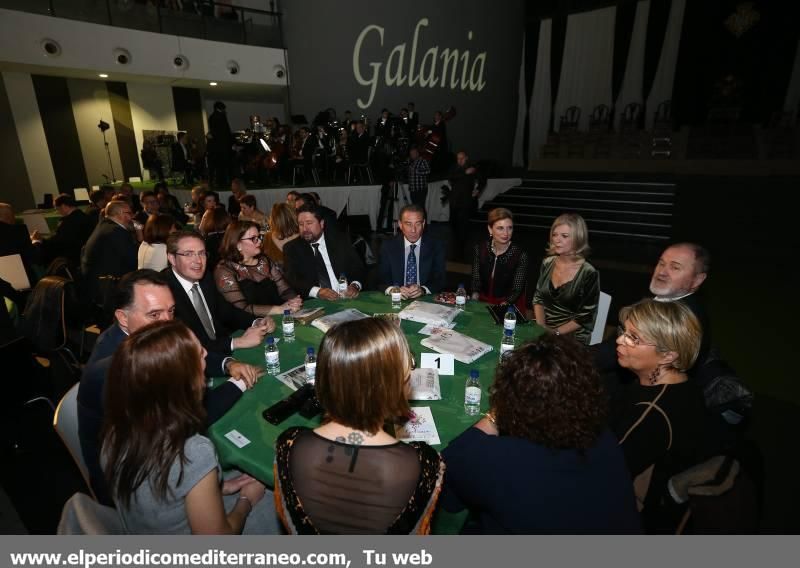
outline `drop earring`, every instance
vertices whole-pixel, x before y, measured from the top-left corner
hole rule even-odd
[[[657,382],[660,376],[661,372],[661,368],[660,366],[655,368],[651,374],[650,373],[649,380],[651,385],[655,385]]]

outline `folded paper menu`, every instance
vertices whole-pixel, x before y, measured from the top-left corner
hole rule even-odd
[[[466,364],[471,363],[487,353],[493,350],[492,346],[453,330],[438,327],[431,329],[431,335],[421,341],[421,345],[439,353],[448,354],[452,354],[456,360]]]
[[[348,321],[354,321],[371,317],[353,308],[349,308],[338,312],[314,319],[311,325],[319,329],[324,332],[326,332],[334,325]]]
[[[415,416],[403,425],[395,425],[395,437],[399,440],[405,442],[419,441],[427,443],[431,445],[438,445],[441,443],[438,432],[431,411],[430,407],[410,407]]]
[[[317,318],[321,316],[325,313],[323,308],[305,308],[298,311],[293,314],[295,321],[298,321],[303,324],[307,324]]]
[[[399,312],[400,318],[425,324],[444,325],[451,323],[459,312],[458,308],[427,302],[419,301],[415,301]]]
[[[411,392],[408,400],[441,400],[441,392],[439,378],[439,374],[436,369],[424,368],[419,368],[412,371],[410,379],[410,384]]]

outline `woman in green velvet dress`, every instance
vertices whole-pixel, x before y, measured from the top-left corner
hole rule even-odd
[[[542,263],[533,300],[533,309],[537,323],[550,332],[560,335],[572,334],[580,342],[588,344],[595,322],[600,291],[598,271],[585,259],[589,252],[588,233],[585,222],[580,215],[569,213],[557,217],[551,227],[549,244],[547,254]]]

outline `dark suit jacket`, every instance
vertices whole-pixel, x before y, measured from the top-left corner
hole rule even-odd
[[[352,163],[362,163],[366,162],[368,155],[368,151],[370,140],[369,136],[365,131],[363,135],[359,136],[355,133],[348,138],[347,147],[349,158]]]
[[[117,348],[127,336],[116,323],[103,332],[98,338],[91,356],[84,369],[80,382],[77,401],[78,405],[78,425],[81,450],[89,472],[92,489],[103,504],[113,505],[100,464],[100,454],[102,442],[100,438],[104,415],[104,388],[113,355]],[[207,425],[211,425],[220,418],[238,401],[242,393],[234,383],[226,382],[217,388],[206,391],[206,396],[204,401],[207,413]],[[223,358],[221,354],[209,352],[206,358],[207,374],[220,375]]]
[[[101,288],[99,280],[101,276],[113,276],[118,278],[137,269],[138,260],[137,255],[139,246],[132,232],[124,228],[110,219],[105,219],[98,224],[85,246],[81,258],[81,271],[86,280],[92,300],[98,301],[102,299]]]
[[[179,142],[175,142],[171,147],[172,170],[184,172],[189,164],[185,156],[182,148]],[[187,147],[187,151],[191,157],[191,150]]]
[[[420,246],[418,272],[420,284],[428,288],[431,293],[437,293],[444,287],[446,274],[445,247],[440,240],[423,235]],[[405,278],[405,261],[404,238],[402,234],[384,243],[380,252],[379,272],[382,291],[396,283],[403,285]]]
[[[293,289],[304,298],[308,298],[311,288],[319,285],[313,250],[310,244],[301,238],[297,238],[287,243],[284,248],[284,266],[286,277]],[[365,268],[361,260],[347,237],[336,232],[326,230],[325,235],[326,246],[333,270],[336,276],[344,272],[349,281],[358,281],[364,286]]]
[[[195,310],[190,297],[176,277],[171,267],[168,267],[161,272],[165,277],[172,292],[175,302],[175,317],[185,323],[195,334],[200,342],[207,350],[225,354],[231,354],[231,331],[250,327],[254,319],[252,315],[232,305],[221,297],[208,270],[199,284],[202,291],[212,317],[216,338],[212,340],[206,332]]]
[[[80,260],[82,246],[86,243],[94,228],[89,217],[82,210],[76,209],[61,219],[56,230],[52,236],[41,243],[45,263],[48,264],[57,257],[66,257],[73,264],[77,266]]]
[[[33,277],[32,264],[38,264],[41,260],[40,249],[32,244],[28,233],[27,228],[24,224],[8,224],[0,221],[0,256],[5,256],[17,254],[20,255],[32,286],[34,285]]]

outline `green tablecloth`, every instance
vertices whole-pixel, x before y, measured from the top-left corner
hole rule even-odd
[[[222,418],[211,427],[209,435],[215,444],[223,467],[234,467],[250,474],[269,485],[273,485],[274,444],[278,435],[289,427],[299,425],[313,427],[319,425],[319,418],[310,422],[297,413],[276,427],[263,419],[262,412],[274,403],[290,394],[291,390],[272,376],[264,376],[253,389],[245,393],[238,403]],[[491,383],[498,358],[502,327],[495,324],[482,302],[468,302],[466,310],[455,318],[456,330],[492,345],[496,349],[469,365],[455,361],[455,376],[440,376],[442,401],[411,402],[415,406],[430,406],[442,443],[434,447],[440,451],[451,441],[476,421],[476,417],[466,415],[463,408],[465,381],[471,368],[479,369],[483,393],[481,411],[488,410],[488,388]],[[303,363],[305,351],[308,346],[319,347],[323,333],[312,326],[296,325],[296,340],[292,343],[279,342],[281,370],[287,370]],[[379,292],[362,293],[356,300],[337,302],[314,300],[306,302],[305,307],[323,306],[328,314],[346,308],[355,308],[367,314],[391,311],[390,298]],[[421,352],[430,351],[419,344],[426,337],[417,333],[424,325],[403,320],[402,327],[419,366]],[[263,348],[236,350],[235,357],[245,362],[264,366]],[[458,517],[458,521],[447,515],[439,515],[444,518],[434,523],[434,532],[456,532],[464,517]],[[518,326],[516,333],[517,344],[540,335],[544,331],[534,324]],[[240,449],[223,436],[234,428],[252,442]],[[280,337],[279,324],[275,336]]]

